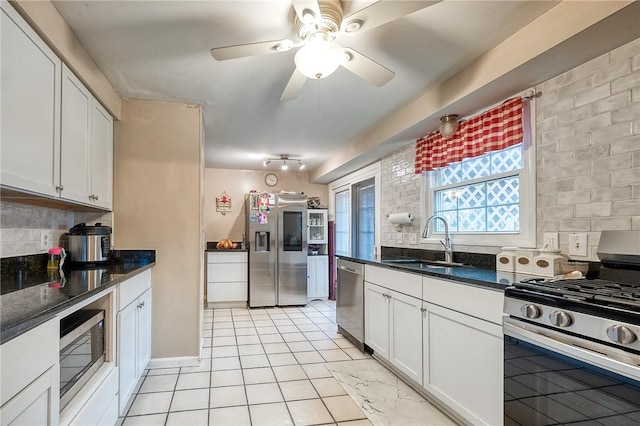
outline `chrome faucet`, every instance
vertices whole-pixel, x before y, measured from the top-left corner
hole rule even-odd
[[[426,222],[425,227],[422,234],[422,238],[429,238],[431,233],[430,225],[433,221],[437,219],[441,220],[444,225],[445,238],[439,242],[444,246],[445,260],[446,263],[452,263],[452,258],[453,252],[449,232],[449,228],[447,220],[444,217],[435,215],[428,218]]]

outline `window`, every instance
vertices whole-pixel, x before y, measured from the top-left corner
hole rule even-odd
[[[349,242],[350,218],[350,192],[348,189],[335,193],[335,255],[341,255],[348,256],[350,252]]]
[[[433,173],[434,214],[445,217],[449,223],[450,232],[477,232],[516,233],[520,231],[520,172],[523,168],[522,153],[522,143],[506,149],[489,153],[482,156],[468,159],[437,169]],[[438,220],[435,232],[443,232],[443,224]]]
[[[522,142],[501,150],[494,151],[436,168],[428,172],[423,172],[422,189],[423,208],[422,217],[422,227],[426,222],[426,218],[435,215],[444,216],[448,222],[453,244],[493,246],[513,245],[527,247],[535,245],[535,156],[531,126],[526,125]],[[443,223],[435,220],[432,236],[433,240],[425,239],[422,242],[437,243],[444,231]],[[527,117],[530,123],[536,115],[531,102]]]

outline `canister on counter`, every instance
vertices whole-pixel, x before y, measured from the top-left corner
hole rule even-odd
[[[552,249],[540,249],[540,253],[533,258],[533,274],[550,277],[562,274],[562,267],[568,258],[561,254],[560,250]]]
[[[529,274],[533,274],[533,258],[539,254],[538,249],[532,248],[519,248],[516,252],[516,272],[521,273]]]
[[[518,247],[510,246],[502,247],[502,252],[496,255],[496,271],[515,272],[516,268],[515,264]]]

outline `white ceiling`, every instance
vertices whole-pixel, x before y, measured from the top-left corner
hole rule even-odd
[[[286,154],[302,159],[311,170],[371,129],[379,120],[411,102],[431,86],[454,75],[479,56],[555,5],[556,1],[469,1],[447,0],[372,30],[349,36],[343,34],[336,40],[341,46],[353,48],[395,72],[395,77],[383,87],[376,87],[342,68],[324,80],[307,81],[297,99],[280,102],[280,96],[294,68],[293,58],[295,51],[218,62],[209,54],[212,47],[288,38],[296,40],[291,2],[287,0],[269,1],[99,1],[53,0],[54,4],[121,97],[202,104],[204,108],[206,167],[260,170],[263,158]],[[345,16],[373,2],[343,2]]]

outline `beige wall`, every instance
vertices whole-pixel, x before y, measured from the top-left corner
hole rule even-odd
[[[152,358],[199,356],[200,314],[203,304],[203,292],[201,274],[203,251],[201,231],[202,211],[201,207],[202,133],[201,110],[199,106],[135,100],[125,100],[122,105],[122,120],[114,125],[114,244],[117,249],[155,249],[157,263],[153,270]]]
[[[310,197],[320,197],[323,206],[327,205],[328,189],[327,185],[309,183],[309,173],[287,172],[274,172],[279,178],[278,184],[272,188],[268,188],[263,181],[267,171],[247,170],[215,169],[205,169],[204,202],[205,241],[218,241],[222,239],[229,238],[235,241],[240,241],[244,230],[244,195],[252,190],[278,192],[282,190],[287,191],[303,192]],[[231,206],[232,210],[224,215],[216,211],[216,198],[224,191],[232,198]]]

